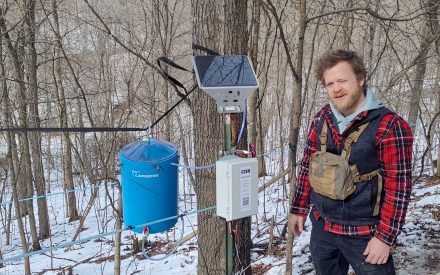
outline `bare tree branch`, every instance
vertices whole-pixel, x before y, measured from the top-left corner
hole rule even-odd
[[[415,15],[415,16],[407,18],[403,18],[385,17],[378,14],[378,13],[371,9],[367,7],[353,7],[355,8],[351,8],[336,10],[321,14],[311,17],[306,20],[306,24],[318,18],[325,17],[331,15],[350,12],[360,11],[364,11],[374,17],[384,21],[392,21],[401,22],[410,21],[415,19],[425,14],[425,12],[420,13]]]
[[[88,0],[84,0],[84,1],[92,12],[98,19],[104,27],[108,35],[112,37],[114,41],[130,53],[141,59],[144,63],[150,67],[156,72],[162,76],[165,80],[170,82],[170,83],[173,87],[175,91],[180,97],[184,97],[186,95],[179,91],[177,87],[173,82],[169,80],[168,76],[153,64],[140,54],[136,52],[125,44],[115,35],[112,32],[108,26],[104,21],[102,18],[96,11],[89,2]]]
[[[428,144],[422,156],[420,172],[419,176],[414,180],[414,182],[418,182],[422,176],[423,175],[424,165],[424,160],[429,150],[431,150],[432,147],[431,140],[432,129],[435,124],[436,119],[440,116],[440,111],[438,111],[434,116],[430,123],[428,128],[428,132],[426,138]]]
[[[388,85],[384,90],[383,92],[385,92],[392,88],[403,76],[405,76],[406,72],[409,70],[419,62],[420,62],[421,55],[422,56],[430,49],[431,45],[440,39],[440,31],[438,31],[438,33],[432,36],[430,40],[424,46],[420,51],[419,53],[412,61],[408,66],[404,68],[391,79]]]
[[[289,66],[296,81],[297,81],[301,78],[300,77],[297,72],[293,63],[289,48],[287,42],[281,22],[280,18],[277,13],[275,7],[271,1],[272,0],[266,0],[267,2],[268,3],[262,2],[262,3],[272,14],[274,17],[278,28],[280,32],[280,37],[282,41],[285,51],[286,51],[286,55]]]

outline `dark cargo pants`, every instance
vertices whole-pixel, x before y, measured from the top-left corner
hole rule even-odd
[[[310,247],[312,258],[317,275],[347,275],[350,264],[357,275],[389,275],[396,274],[391,254],[386,264],[370,264],[365,261],[366,257],[363,253],[368,243],[372,236],[344,236],[331,233],[324,231],[324,219],[316,220],[311,214],[312,227]]]

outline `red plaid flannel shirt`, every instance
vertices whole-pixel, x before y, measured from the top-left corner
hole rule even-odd
[[[411,170],[413,137],[408,123],[396,114],[387,114],[380,123],[375,140],[377,151],[377,155],[381,164],[381,174],[383,175],[385,196],[380,215],[380,221],[378,225],[372,226],[351,226],[333,223],[325,219],[325,231],[337,234],[357,236],[374,234],[374,236],[391,246],[395,241],[404,223],[412,187],[412,172]],[[290,211],[291,213],[302,216],[307,216],[310,206],[310,186],[308,177],[310,156],[317,150],[317,135],[316,124],[322,116],[326,117],[332,137],[336,145],[339,146],[342,140],[342,136],[338,132],[330,118],[331,109],[328,104],[318,112],[314,119],[308,133],[308,138],[301,163],[300,163],[295,195],[293,199]],[[358,115],[347,129],[349,129],[354,122],[364,119],[367,115],[369,111],[364,111]],[[312,213],[317,219],[321,218],[319,212],[312,207]]]

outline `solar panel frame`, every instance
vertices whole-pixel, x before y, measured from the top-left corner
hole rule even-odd
[[[254,87],[258,86],[258,81],[248,56],[244,55],[228,55],[224,56],[194,56],[194,63],[196,70],[196,75],[197,75],[200,88],[209,87]]]
[[[225,56],[194,56],[192,60],[199,88],[203,90],[214,99],[217,105],[217,109],[219,113],[238,113],[243,112],[246,108],[246,100],[250,95],[254,91],[258,88],[259,84],[249,57],[245,55],[227,55]]]

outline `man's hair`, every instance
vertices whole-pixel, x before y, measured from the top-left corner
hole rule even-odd
[[[321,57],[316,64],[315,74],[317,79],[322,82],[323,85],[325,85],[323,75],[326,70],[331,68],[341,61],[345,61],[349,63],[352,67],[358,79],[358,80],[363,79],[366,81],[366,70],[364,65],[363,60],[356,52],[348,50],[339,49],[334,51],[329,52]]]

